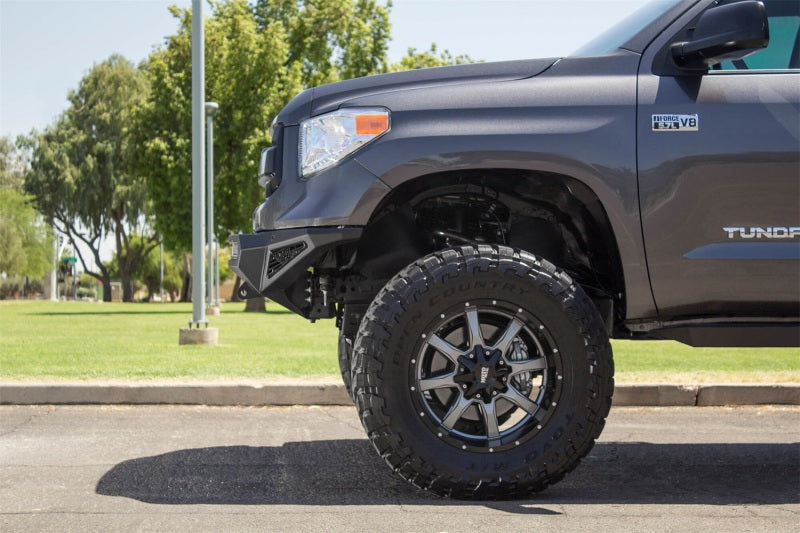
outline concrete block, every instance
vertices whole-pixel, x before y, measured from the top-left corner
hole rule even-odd
[[[179,332],[179,345],[210,345],[214,346],[218,344],[218,328],[204,327],[206,328],[181,328]]]

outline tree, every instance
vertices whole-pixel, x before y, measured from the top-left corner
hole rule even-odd
[[[0,187],[0,256],[0,272],[4,272],[9,275],[19,275],[39,278],[44,275],[48,270],[52,269],[52,234],[49,228],[43,222],[42,218],[30,203],[30,198],[19,192],[12,189]]]
[[[221,106],[214,119],[215,186],[215,234],[221,242],[231,233],[248,229],[251,223],[250,208],[263,199],[263,190],[256,182],[257,165],[261,148],[270,145],[269,126],[274,116],[303,87],[387,70],[385,57],[389,36],[388,11],[373,0],[281,0],[259,1],[253,9],[243,0],[227,0],[213,4],[211,16],[205,21],[206,79],[206,96]],[[147,177],[147,189],[157,214],[155,225],[169,249],[185,251],[191,247],[191,12],[173,7],[172,12],[180,21],[179,31],[167,40],[166,46],[151,54],[146,68],[151,89],[147,102],[136,116],[139,151],[136,158],[137,170]]]
[[[290,68],[300,65],[303,86],[308,87],[345,79],[385,72],[387,68],[386,55],[390,38],[389,12],[392,2],[385,6],[380,5],[374,0],[257,0],[254,12],[260,28],[268,32],[271,24],[281,24],[288,36],[289,54],[286,66]]]
[[[408,48],[406,55],[398,62],[391,65],[390,70],[394,72],[424,68],[464,64],[476,62],[467,55],[463,55],[453,56],[447,49],[440,53],[436,44],[432,43],[430,47],[427,51],[419,52],[413,47]]]
[[[271,143],[268,129],[273,117],[303,88],[342,79],[385,72],[389,69],[386,58],[390,36],[389,9],[373,0],[258,0],[253,8],[243,0],[224,0],[212,4],[212,15],[205,21],[206,99],[221,105],[214,119],[215,195],[215,234],[221,242],[231,233],[250,229],[252,208],[263,199],[263,190],[255,180],[260,150]],[[152,53],[145,68],[151,89],[146,102],[135,114],[136,145],[142,148],[133,155],[138,174],[146,176],[147,192],[156,213],[155,226],[168,249],[185,252],[191,248],[191,11],[172,7],[171,11],[180,23],[178,31],[167,39],[165,46]],[[436,56],[435,45],[424,61],[419,53],[396,68],[462,62],[463,56],[454,58],[447,52]],[[181,294],[188,290],[186,282]]]
[[[299,72],[282,68],[288,53],[285,35],[278,24],[267,32],[259,32],[250,8],[243,0],[216,4],[211,18],[206,21],[206,67],[207,99],[218,101],[220,108],[215,118],[215,232],[223,241],[230,232],[246,227],[249,217],[240,206],[252,204],[260,193],[255,174],[260,149],[269,144],[268,128],[272,117],[289,98],[300,89]],[[191,12],[172,7],[172,13],[181,20],[178,32],[169,38],[166,47],[151,54],[147,67],[151,88],[150,96],[136,117],[139,145],[143,148],[136,154],[135,161],[139,172],[147,176],[147,189],[157,215],[155,224],[169,250],[187,251],[191,245]]]
[[[0,137],[0,187],[4,188],[8,188],[19,191],[23,191],[24,179],[24,172],[27,164],[26,153],[18,147],[7,137]]]
[[[27,141],[32,153],[31,169],[25,176],[25,190],[34,196],[37,206],[57,230],[66,235],[72,243],[86,272],[110,287],[110,272],[100,258],[100,242],[104,235],[112,234],[116,248],[124,301],[131,301],[133,294],[132,275],[159,241],[150,227],[150,219],[144,179],[130,165],[132,151],[137,148],[131,144],[131,115],[147,96],[147,78],[122,56],[114,55],[107,60],[94,66],[81,81],[77,89],[68,94],[70,105],[56,123]],[[91,258],[86,258],[78,245],[80,241],[90,250]],[[104,290],[104,299],[110,300],[110,291]],[[138,239],[130,238],[133,233],[140,235]]]
[[[31,198],[25,195],[22,190],[24,170],[26,164],[24,153],[17,149],[7,137],[1,137],[0,142],[0,252],[0,271],[10,275],[28,276],[38,278],[52,268],[52,233],[39,214],[31,204]]]

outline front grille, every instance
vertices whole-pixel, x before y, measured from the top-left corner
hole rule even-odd
[[[283,268],[290,262],[299,255],[307,248],[307,244],[304,242],[299,242],[272,250],[269,251],[269,256],[266,274],[267,280],[272,278],[277,272]]]

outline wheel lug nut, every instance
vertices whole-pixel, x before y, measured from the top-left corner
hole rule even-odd
[[[466,384],[462,384],[462,389],[467,389],[467,385]]]
[[[496,396],[498,393],[496,390],[492,392],[492,396]]]

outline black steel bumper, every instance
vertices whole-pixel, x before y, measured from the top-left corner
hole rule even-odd
[[[363,228],[359,227],[320,227],[273,230],[252,234],[236,234],[229,237],[232,247],[232,253],[229,265],[244,282],[238,292],[240,298],[268,297],[296,313],[307,316],[307,311],[303,306],[304,291],[310,275],[308,269],[327,252],[338,245],[356,241],[360,238]]]

